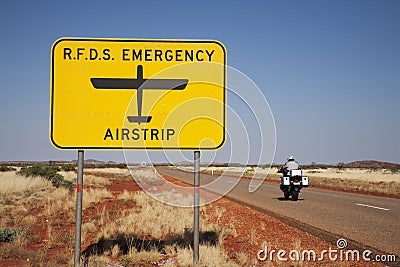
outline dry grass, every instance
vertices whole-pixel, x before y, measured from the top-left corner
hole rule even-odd
[[[83,179],[85,186],[111,186],[112,184],[112,182],[110,180],[110,179],[105,178],[92,175],[84,175]]]
[[[250,245],[252,246],[256,246],[258,244],[257,239],[257,235],[256,237],[257,230],[255,228],[251,228],[250,239]]]
[[[129,170],[126,168],[123,169],[119,168],[95,168],[91,169],[87,169],[88,171],[89,172],[96,173],[100,173],[113,174],[117,176],[126,175],[130,175]]]
[[[324,169],[320,168],[313,169],[303,169],[303,175],[311,177],[331,178],[346,179],[358,180],[376,182],[396,182],[400,183],[400,172],[393,173],[389,170],[385,169],[378,170],[374,170],[362,168],[347,168],[343,169],[333,168],[328,168]],[[268,178],[279,178],[280,175],[277,171],[279,170],[276,168],[271,168],[270,170],[262,168],[246,167],[248,168],[230,167],[210,167],[202,171],[208,174],[214,173],[214,175],[219,175],[223,173],[236,176],[244,173],[243,177],[248,177],[255,173],[263,174],[264,178],[268,173]]]
[[[118,245],[114,245],[111,251],[111,256],[114,258],[118,258],[120,254],[120,249]]]
[[[249,255],[248,257],[247,253],[243,252],[239,252],[235,254],[235,258],[236,258],[239,264],[239,266],[246,266],[249,262]]]
[[[89,233],[95,233],[97,230],[97,228],[94,222],[87,222],[82,225],[82,234]]]
[[[375,170],[359,168],[347,168],[343,169],[333,168],[329,168],[323,169],[319,168],[317,169],[307,169],[303,170],[303,175],[310,177],[310,185],[335,189],[350,191],[373,193],[396,196],[400,196],[400,172],[394,173],[392,171],[384,169],[379,170]],[[232,167],[234,168],[224,167],[210,167],[202,172],[209,174],[213,171],[214,175],[226,174],[233,175],[240,175],[242,168]],[[249,167],[245,170],[244,177],[251,177],[255,171],[260,174],[264,174],[264,178],[267,173],[267,169]],[[272,168],[265,180],[279,182],[281,174],[277,173],[277,168]]]
[[[221,247],[207,246],[201,245],[199,248],[199,266],[212,266],[231,267],[238,266],[237,264],[228,261],[228,257],[225,251]],[[177,257],[177,265],[175,266],[186,267],[193,266],[193,253],[192,249],[186,249],[178,248]]]
[[[400,173],[393,173],[390,171],[385,169],[377,170],[373,170],[361,168],[346,168],[341,170],[337,168],[329,168],[325,169],[307,169],[302,171],[305,176],[314,177],[324,178],[345,179],[358,180],[372,182],[400,182]]]
[[[81,238],[83,240],[88,240],[88,236],[91,234],[95,233],[99,230],[94,222],[85,222],[87,223],[83,223],[82,227]]]
[[[131,201],[137,205],[132,209],[119,212],[118,219],[110,222],[107,218],[107,211],[103,210],[98,221],[100,231],[97,237],[98,240],[102,238],[109,238],[118,235],[118,233],[123,233],[127,236],[133,235],[140,236],[151,236],[152,238],[159,239],[174,235],[183,236],[185,229],[189,228],[193,223],[193,209],[187,208],[180,208],[171,206],[154,199],[143,192],[138,192],[134,193],[125,191],[118,196],[118,200]],[[175,198],[186,199],[178,194],[173,194],[165,191],[163,195],[165,199]]]
[[[137,193],[133,192],[129,192],[126,190],[124,190],[123,193],[122,193],[116,197],[120,200],[127,201],[131,200],[135,200],[135,198]]]
[[[83,178],[83,182],[84,186],[110,186],[112,185],[112,181],[108,178],[98,176],[90,174],[84,174]],[[64,176],[64,179],[70,181],[74,183],[76,183],[77,179],[77,174],[74,172],[69,172],[61,171],[60,174]],[[102,174],[99,172],[91,170],[94,173]]]
[[[92,205],[95,205],[101,202],[105,199],[109,199],[113,198],[113,195],[107,189],[101,188],[103,189],[84,189],[83,193],[82,204],[83,209],[85,209]]]
[[[44,214],[48,217],[52,216],[58,212],[61,211],[75,212],[76,202],[76,193],[72,195],[68,189],[61,188],[56,189],[45,197],[46,203],[45,210]],[[85,209],[91,206],[99,203],[105,199],[109,198],[113,198],[113,196],[108,190],[104,189],[84,189],[83,194],[82,204],[82,208]]]
[[[135,180],[136,182],[142,186],[156,186],[165,184],[165,181],[163,177],[158,174],[155,170],[156,169],[148,168],[133,168],[135,169],[130,169],[130,173]]]
[[[12,258],[16,257],[19,259],[31,253],[23,247],[29,241],[36,241],[37,237],[32,231],[33,227],[37,221],[37,217],[30,214],[33,207],[40,203],[46,203],[46,197],[52,194],[56,190],[49,181],[39,177],[30,177],[28,178],[17,175],[13,172],[8,172],[4,173],[0,173],[0,229],[7,227],[17,230],[18,236],[13,242],[6,244],[1,244],[1,249],[3,252],[1,258]]]
[[[8,243],[4,243],[0,245],[0,259],[2,260],[6,259],[21,260],[25,260],[29,259],[31,260],[36,258],[35,252],[27,250],[22,246],[25,245],[14,241],[15,242]]]
[[[152,263],[157,262],[161,260],[163,256],[158,250],[154,249],[152,249],[148,251],[144,250],[139,252],[133,249],[129,251],[128,255],[122,256],[119,260],[122,265],[127,266],[150,266]]]
[[[0,195],[4,196],[5,195],[17,194],[26,193],[33,194],[34,191],[52,190],[54,188],[51,182],[42,178],[38,177],[25,177],[17,175],[15,172],[0,172]]]
[[[92,267],[102,267],[106,266],[111,263],[111,261],[108,257],[101,255],[95,255],[97,256],[92,256],[88,257],[87,262],[87,266],[83,261],[80,266],[83,267],[89,266]]]
[[[70,194],[70,193],[67,189],[63,188],[58,188],[52,192],[47,195],[44,199],[46,203],[44,210],[44,215],[48,218],[52,217],[60,211],[65,211],[73,213],[76,205],[74,195]]]
[[[36,267],[37,263],[48,257],[48,250],[61,244],[68,249],[71,247],[66,244],[72,243],[72,239],[65,239],[65,235],[62,235],[63,229],[59,229],[58,225],[62,223],[56,214],[65,213],[74,223],[75,217],[76,194],[64,188],[56,188],[52,186],[51,182],[39,177],[31,177],[27,178],[17,175],[11,171],[4,173],[0,173],[0,215],[0,228],[9,227],[17,230],[18,236],[13,242],[0,244],[0,259],[30,259],[29,264]],[[111,193],[104,189],[96,189],[88,190],[84,189],[83,207],[84,209],[92,205],[102,202],[104,199],[113,197]],[[34,253],[24,248],[28,242],[32,243],[42,243],[43,247]],[[66,261],[65,253],[60,253],[54,256],[56,260],[53,266],[65,265]],[[44,236],[40,237],[37,233],[33,232],[34,226],[40,220],[42,220],[40,226],[44,228]],[[95,225],[88,223],[83,226],[84,233],[92,233],[97,230]],[[40,209],[40,214],[31,215],[32,208],[36,208]]]
[[[28,266],[67,266],[72,264],[73,230],[67,232],[59,226],[65,223],[65,214],[72,224],[75,219],[76,192],[63,188],[54,188],[50,182],[39,177],[27,178],[19,176],[12,172],[0,173],[0,213],[8,216],[0,216],[0,227],[11,226],[18,230],[19,236],[11,243],[0,244],[0,259],[14,259],[25,260]],[[182,208],[163,204],[167,202],[181,203],[188,206],[194,201],[191,196],[187,197],[175,192],[162,192],[157,196],[161,201],[152,198],[142,192],[133,193],[126,191],[115,197],[105,188],[87,188],[86,185],[106,186],[111,185],[112,179],[86,174],[84,178],[83,205],[84,210],[90,207],[97,206],[106,200],[111,199],[135,203],[135,207],[130,209],[112,210],[105,207],[99,208],[95,219],[84,223],[82,227],[82,237],[83,243],[88,238],[97,234],[98,238],[114,238],[122,233],[125,237],[134,236],[157,240],[186,240],[193,224],[193,208]],[[92,256],[87,259],[88,266],[105,266],[113,262],[118,262],[127,266],[148,266],[156,262],[163,262],[165,266],[193,266],[193,252],[189,249],[176,244],[172,244],[164,249],[173,259],[164,263],[165,253],[155,249],[137,251],[132,243],[128,255],[124,253],[118,245],[114,245],[102,255]],[[200,231],[212,231],[220,235],[216,246],[200,246],[200,266],[237,266],[228,262],[228,257],[222,248],[222,240],[231,235],[237,235],[233,219],[228,227],[210,224],[205,220],[200,220]],[[160,177],[150,169],[145,170],[139,169],[133,173],[140,179],[150,184],[160,184]],[[129,175],[128,170],[114,169],[91,169],[90,172],[120,175]],[[76,182],[76,172],[61,172],[66,180]],[[34,252],[25,249],[28,243],[41,244],[41,248]],[[42,229],[42,234],[35,234],[33,231],[39,222]],[[220,209],[216,213],[221,218],[226,210]],[[51,252],[54,248],[64,246],[63,251]],[[206,206],[200,209],[202,214],[206,214]],[[30,214],[35,207],[35,216]],[[243,255],[239,258],[245,259]]]
[[[126,216],[120,218],[115,222],[118,227],[114,228],[115,233],[119,232],[127,234],[133,234],[141,236],[144,235],[150,235],[154,238],[159,239],[166,236],[176,234],[183,235],[184,229],[190,227],[193,223],[193,209],[173,207],[162,203],[150,197],[143,192],[139,192],[132,195],[127,193],[122,198],[132,199],[132,196],[137,206]],[[173,197],[181,198],[183,197],[175,193],[172,197],[171,193],[166,193],[166,198]]]
[[[370,182],[368,181],[351,179],[335,178],[310,177],[309,181],[310,185],[335,189],[339,189],[347,191],[363,192],[380,194],[396,196],[400,196],[400,183],[396,182]]]
[[[65,171],[60,171],[59,174],[61,174],[64,178],[66,180],[76,183],[77,179],[77,173],[72,171],[67,172]]]
[[[128,212],[120,213],[121,217],[114,221],[110,221],[102,227],[98,227],[101,233],[98,238],[114,238],[119,234],[123,233],[124,236],[131,236],[146,237],[146,239],[161,240],[170,237],[179,238],[186,240],[187,230],[191,228],[193,224],[193,208],[184,208],[171,206],[150,197],[143,192],[130,193],[126,191],[119,195],[118,199],[134,201],[136,206]],[[219,240],[224,240],[227,236],[236,234],[233,220],[230,226],[226,227],[208,223],[206,219],[201,221],[201,231],[209,231],[217,233],[219,238],[217,242],[217,246],[201,246],[200,251],[200,266],[238,266],[228,261],[229,257],[225,253]],[[159,262],[164,256],[155,248],[149,251],[143,250],[137,251],[134,244],[129,244],[129,238],[126,239],[130,248],[128,255],[121,255],[120,247],[114,246],[104,254],[118,259],[119,263],[125,266],[148,266],[150,263]],[[164,248],[165,254],[175,259],[167,262],[162,266],[193,266],[193,251],[187,248],[181,247],[176,244],[172,244]],[[176,193],[166,192],[162,192],[160,198],[168,199],[175,198],[186,199],[181,195]],[[222,208],[216,211],[221,217],[225,211]],[[206,209],[202,207],[203,214],[206,214]],[[240,259],[245,260],[243,254]],[[101,217],[108,215],[104,214]]]

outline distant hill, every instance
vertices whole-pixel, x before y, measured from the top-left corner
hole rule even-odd
[[[96,164],[104,164],[107,162],[97,160],[95,159],[85,159],[84,161],[85,163]],[[71,163],[77,163],[77,160],[72,160]]]
[[[372,160],[364,160],[360,161],[357,161],[349,163],[346,163],[342,166],[349,168],[364,168],[389,169],[398,169],[400,168],[400,164],[396,163],[384,162]]]

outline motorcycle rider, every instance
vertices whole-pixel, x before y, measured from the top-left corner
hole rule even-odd
[[[286,163],[277,171],[282,173],[280,188],[284,195],[284,199],[289,199],[291,195],[292,201],[297,201],[300,193],[301,188],[303,187],[303,183],[305,182],[304,186],[308,187],[308,178],[302,176],[302,172],[298,171],[294,174],[289,172],[296,170],[300,170],[300,166],[298,162],[294,158],[293,156],[289,156]]]
[[[300,167],[299,163],[295,160],[293,156],[289,156],[286,163],[285,163],[284,167],[285,167],[289,170],[295,170],[300,169]]]
[[[290,170],[295,170],[300,169],[300,167],[299,163],[295,160],[293,156],[289,156],[286,163],[285,164],[281,169],[282,173],[286,176]]]

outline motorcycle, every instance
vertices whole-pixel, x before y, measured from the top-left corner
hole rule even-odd
[[[278,170],[278,173],[282,173],[284,175],[281,177],[280,190],[284,193],[284,197],[287,201],[291,196],[291,201],[297,201],[300,193],[300,190],[304,187],[308,187],[309,183],[308,177],[304,176],[302,176],[302,171],[301,169],[293,170],[286,170],[288,169],[283,167]]]

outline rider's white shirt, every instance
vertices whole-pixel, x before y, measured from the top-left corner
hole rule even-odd
[[[290,161],[286,162],[284,167],[288,168],[286,169],[289,170],[295,170],[299,169],[299,164],[295,161]]]

